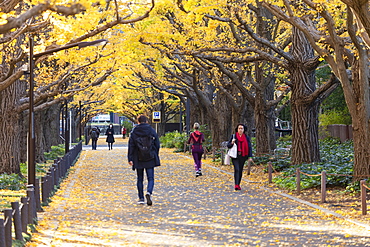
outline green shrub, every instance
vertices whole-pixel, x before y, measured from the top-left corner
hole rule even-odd
[[[160,137],[160,140],[162,147],[171,148],[182,149],[184,148],[184,144],[188,139],[186,133],[180,133],[177,131],[173,131],[175,132],[169,132],[165,134],[166,135]]]
[[[3,190],[17,190],[26,189],[26,186],[27,182],[26,178],[22,177],[17,174],[1,174],[0,177],[0,189]]]
[[[280,175],[274,178],[273,182],[279,185],[280,187],[295,190],[296,188],[296,168],[300,168],[301,172],[312,175],[321,174],[322,171],[326,171],[327,174],[338,174],[351,175],[353,172],[353,144],[351,140],[341,144],[336,138],[327,138],[320,141],[320,148],[321,162],[317,162],[306,164],[302,164],[295,166],[289,166],[282,171]],[[345,187],[350,185],[352,181],[352,176],[343,176],[327,175],[327,185]],[[321,176],[308,176],[301,173],[301,188],[304,189],[316,187],[321,184]],[[276,165],[274,161],[273,165]]]
[[[351,118],[350,113],[349,115],[348,109],[344,109],[346,110],[331,110],[319,115],[319,119],[320,123],[321,126],[325,126],[333,124],[341,124],[350,125],[352,121]]]
[[[53,146],[51,147],[51,151],[47,152],[44,152],[44,156],[46,160],[53,160],[58,158],[64,156],[65,152],[65,148],[64,144],[60,144],[57,146]]]

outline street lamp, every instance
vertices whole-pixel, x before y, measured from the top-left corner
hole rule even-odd
[[[44,52],[33,54],[34,42],[32,35],[29,39],[30,51],[29,62],[30,66],[29,87],[29,113],[28,128],[29,126],[28,133],[28,184],[32,184],[35,185],[36,175],[35,150],[35,142],[34,119],[34,75],[33,73],[35,64],[35,59],[39,58],[39,57],[63,50],[69,49],[75,47],[83,48],[89,46],[93,46],[104,45],[109,41],[105,39],[101,39],[89,42],[79,42],[70,44],[60,47],[44,51]]]

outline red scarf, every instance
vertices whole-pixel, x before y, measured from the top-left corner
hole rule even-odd
[[[235,134],[237,141],[238,139],[238,145],[237,143],[238,150],[238,154],[240,151],[241,155],[242,156],[247,156],[249,152],[249,149],[247,139],[245,134],[243,133],[241,137],[238,133]]]

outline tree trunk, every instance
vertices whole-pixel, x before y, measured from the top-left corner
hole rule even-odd
[[[353,81],[353,88],[349,87],[350,83],[343,87],[347,104],[348,104],[352,119],[354,154],[354,170],[353,168],[354,181],[358,181],[367,177],[370,173],[370,151],[369,147],[370,143],[370,126],[369,122],[370,116],[369,79],[370,79],[369,64],[369,58],[366,51],[361,51],[359,56],[359,60],[356,61],[352,67]],[[351,100],[347,99],[351,98]]]
[[[256,126],[256,155],[259,156],[269,153],[269,139],[268,118],[265,110],[266,108],[266,102],[265,97],[263,93],[259,91],[256,91],[255,100],[255,108],[254,110]]]
[[[16,102],[18,102],[20,97],[20,90],[22,82],[19,81],[14,83],[10,86],[4,90],[0,92],[0,149],[0,173],[20,173],[20,148],[22,141],[26,142],[27,139],[21,141],[21,131],[19,123],[19,115],[16,110]]]
[[[221,143],[228,140],[231,134],[233,129],[234,129],[232,121],[232,110],[225,94],[221,92],[218,92],[217,95],[215,102],[215,113],[218,117],[218,120],[219,126],[213,126],[212,129],[212,133],[216,131],[216,132],[220,132],[217,135],[218,140],[216,140],[213,144],[214,147],[219,147]],[[215,138],[217,137],[212,137]]]
[[[42,117],[41,119],[43,127],[43,145],[44,149],[43,152],[47,152],[50,151],[52,146],[55,146],[61,143],[60,132],[60,120],[59,120],[61,105],[59,104],[55,104],[46,110],[41,113]]]
[[[20,98],[24,96],[28,85],[25,81],[17,80],[10,86],[0,92],[0,174],[5,173],[11,174],[12,173],[20,173],[21,152],[27,149],[27,138],[22,138],[22,115],[17,110]],[[6,48],[3,52],[0,75],[3,76],[7,74],[9,67],[8,62],[13,59],[17,53],[17,48],[19,48],[24,38],[24,35],[20,35],[16,40],[15,48]]]
[[[35,122],[34,126],[35,136],[35,159],[36,163],[43,163],[45,160],[44,156],[44,152],[45,148],[44,149],[45,138],[43,132],[44,134],[44,123],[43,121],[44,111],[38,111],[40,112],[35,112],[34,116]]]
[[[276,148],[275,127],[274,109],[268,107],[267,104],[270,100],[274,100],[275,82],[275,78],[268,75],[272,70],[272,64],[264,62],[255,62],[255,73],[256,81],[260,87],[255,89],[256,91],[254,104],[255,108],[254,115],[255,113],[256,141],[256,155],[261,155],[269,153]],[[270,11],[263,7],[259,1],[255,1],[258,7],[256,10],[257,15],[256,32],[259,36],[270,41],[273,39],[272,33],[274,28],[271,24],[275,21]],[[263,44],[257,44],[259,49],[264,49]]]
[[[311,95],[316,89],[315,82],[315,72],[316,66],[311,66],[310,60],[314,59],[314,52],[311,46],[302,32],[300,32],[297,28],[293,28],[293,33],[292,54],[294,59],[290,63],[290,72],[292,87],[291,103],[292,119],[292,155],[291,162],[293,165],[298,164],[316,162],[320,161],[320,157],[318,141],[318,109],[319,103],[316,99],[312,102],[307,100],[307,97]]]
[[[263,80],[258,84],[263,85],[269,84],[266,86],[262,86],[263,90],[256,90],[255,101],[255,108],[254,110],[256,131],[256,155],[261,155],[269,153],[276,148],[275,129],[275,123],[274,110],[272,107],[268,108],[267,103],[269,100],[273,100],[274,80],[272,80],[266,84],[265,80],[270,80],[266,77],[259,78],[259,76],[256,76],[257,80]]]

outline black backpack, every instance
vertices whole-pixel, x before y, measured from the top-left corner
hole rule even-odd
[[[136,140],[136,144],[138,148],[138,160],[141,161],[149,161],[155,158],[155,156],[153,150],[154,145],[153,144],[155,137],[151,136],[139,136]]]
[[[98,134],[96,130],[92,130],[91,134],[91,138],[93,139],[97,139],[98,138]]]

